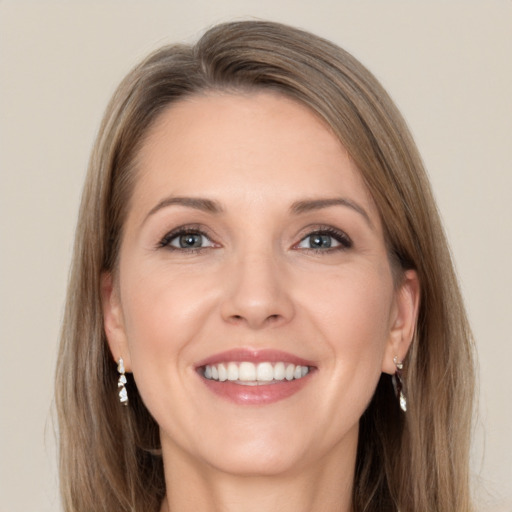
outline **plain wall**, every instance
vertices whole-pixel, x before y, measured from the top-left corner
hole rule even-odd
[[[428,169],[451,244],[478,347],[481,385],[479,416],[476,422],[473,464],[476,486],[484,486],[482,510],[512,510],[512,342],[508,322],[512,316],[512,241],[511,236],[512,148],[512,1],[449,2],[380,0],[368,1],[231,0],[60,2],[0,1],[0,423],[0,512],[58,512],[59,506],[55,445],[51,415],[55,360],[79,197],[91,145],[109,95],[131,66],[151,50],[167,42],[195,40],[205,27],[220,21],[254,16],[299,26],[336,41],[365,63],[383,83],[407,118]]]

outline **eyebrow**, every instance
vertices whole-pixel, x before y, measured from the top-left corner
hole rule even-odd
[[[344,198],[325,198],[321,199],[304,200],[295,202],[291,205],[290,210],[292,213],[297,215],[330,207],[335,206],[342,206],[350,208],[362,216],[370,227],[374,230],[374,226],[369,215],[365,209],[357,203],[351,200]]]
[[[146,216],[144,222],[151,216],[161,209],[174,205],[178,205],[199,210],[210,213],[220,213],[224,210],[217,201],[203,198],[183,197],[176,197],[172,196],[162,199],[157,205],[152,208]]]
[[[362,216],[370,227],[374,230],[374,226],[369,215],[364,208],[354,201],[344,198],[325,198],[321,199],[317,199],[296,201],[291,205],[290,210],[292,214],[297,215],[334,206],[342,206],[350,208]],[[172,196],[163,199],[151,209],[145,218],[144,222],[151,216],[162,209],[173,205],[177,205],[195,209],[209,213],[219,214],[224,211],[219,202],[210,199],[189,197],[178,197]]]

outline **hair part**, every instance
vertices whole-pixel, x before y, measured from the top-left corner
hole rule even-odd
[[[119,407],[116,368],[104,336],[99,280],[103,272],[115,272],[126,217],[137,176],[137,156],[152,124],[169,105],[191,96],[216,91],[227,92],[276,91],[307,106],[320,117],[337,136],[357,166],[380,213],[389,254],[399,269],[416,269],[421,285],[421,300],[416,334],[404,368],[409,407],[405,416],[400,412],[388,374],[382,376],[373,399],[361,420],[353,499],[354,512],[433,510],[440,512],[471,511],[468,464],[474,382],[472,339],[451,258],[426,173],[404,119],[377,80],[355,58],[332,43],[308,33],[276,23],[251,21],[223,24],[210,29],[194,46],[174,45],[159,49],[134,68],[121,83],[107,108],[91,157],[79,213],[56,378],[56,399],[60,431],[60,480],[65,512],[105,511],[158,511],[165,492],[158,427],[141,400],[132,377],[128,375],[129,408]]]

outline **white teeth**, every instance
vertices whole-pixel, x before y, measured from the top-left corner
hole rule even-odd
[[[249,362],[241,362],[239,368],[239,381],[256,381],[256,367],[253,363]],[[230,363],[233,364],[235,363]]]
[[[271,363],[267,362],[262,362],[264,363],[259,363],[257,367],[257,375],[256,379],[259,381],[264,381],[269,382],[273,380],[274,378],[274,371]]]
[[[227,380],[231,381],[235,381],[238,380],[239,376],[239,371],[238,366],[236,363],[230,362],[227,367]]]
[[[219,364],[218,367],[218,371],[219,381],[223,382],[223,381],[227,380],[227,370],[224,364]]]
[[[302,366],[289,363],[279,362],[275,363],[265,362],[258,363],[257,365],[251,362],[231,362],[214,365],[205,365],[203,374],[206,379],[223,382],[227,380],[234,382],[254,385],[260,383],[269,383],[273,381],[281,381],[285,380],[289,381],[302,378],[308,374],[310,370],[308,366]]]
[[[279,362],[275,364],[274,369],[274,379],[279,381],[284,380],[285,376],[285,367],[284,363],[280,362]]]

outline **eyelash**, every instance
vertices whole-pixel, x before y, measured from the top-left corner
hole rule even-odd
[[[298,248],[299,244],[316,235],[327,235],[335,240],[341,245],[334,247],[330,247],[325,249],[315,248],[302,248],[306,251],[316,253],[330,253],[336,251],[344,251],[353,247],[353,243],[349,236],[341,230],[328,226],[321,226],[316,229],[308,233],[296,244],[293,246]]]
[[[157,248],[165,248],[172,251],[178,251],[192,254],[215,247],[215,242],[212,241],[210,236],[202,229],[198,226],[181,226],[166,234],[157,245]],[[343,251],[352,248],[353,243],[349,236],[342,231],[329,226],[321,226],[316,229],[308,233],[301,238],[299,242],[293,245],[293,249],[300,249],[299,245],[307,239],[316,235],[324,236],[326,235],[332,238],[341,245],[332,247],[324,249],[318,248],[302,248],[303,251],[318,253],[328,253],[336,251]],[[205,247],[199,247],[181,248],[172,246],[171,242],[177,238],[185,235],[198,235],[209,240],[212,245]]]
[[[166,234],[157,245],[157,248],[165,248],[171,251],[179,251],[193,254],[210,248],[212,246],[204,247],[199,247],[181,248],[172,246],[171,242],[180,236],[189,235],[198,235],[208,239],[214,247],[216,245],[211,240],[211,236],[208,234],[198,226],[192,226],[181,226]]]

